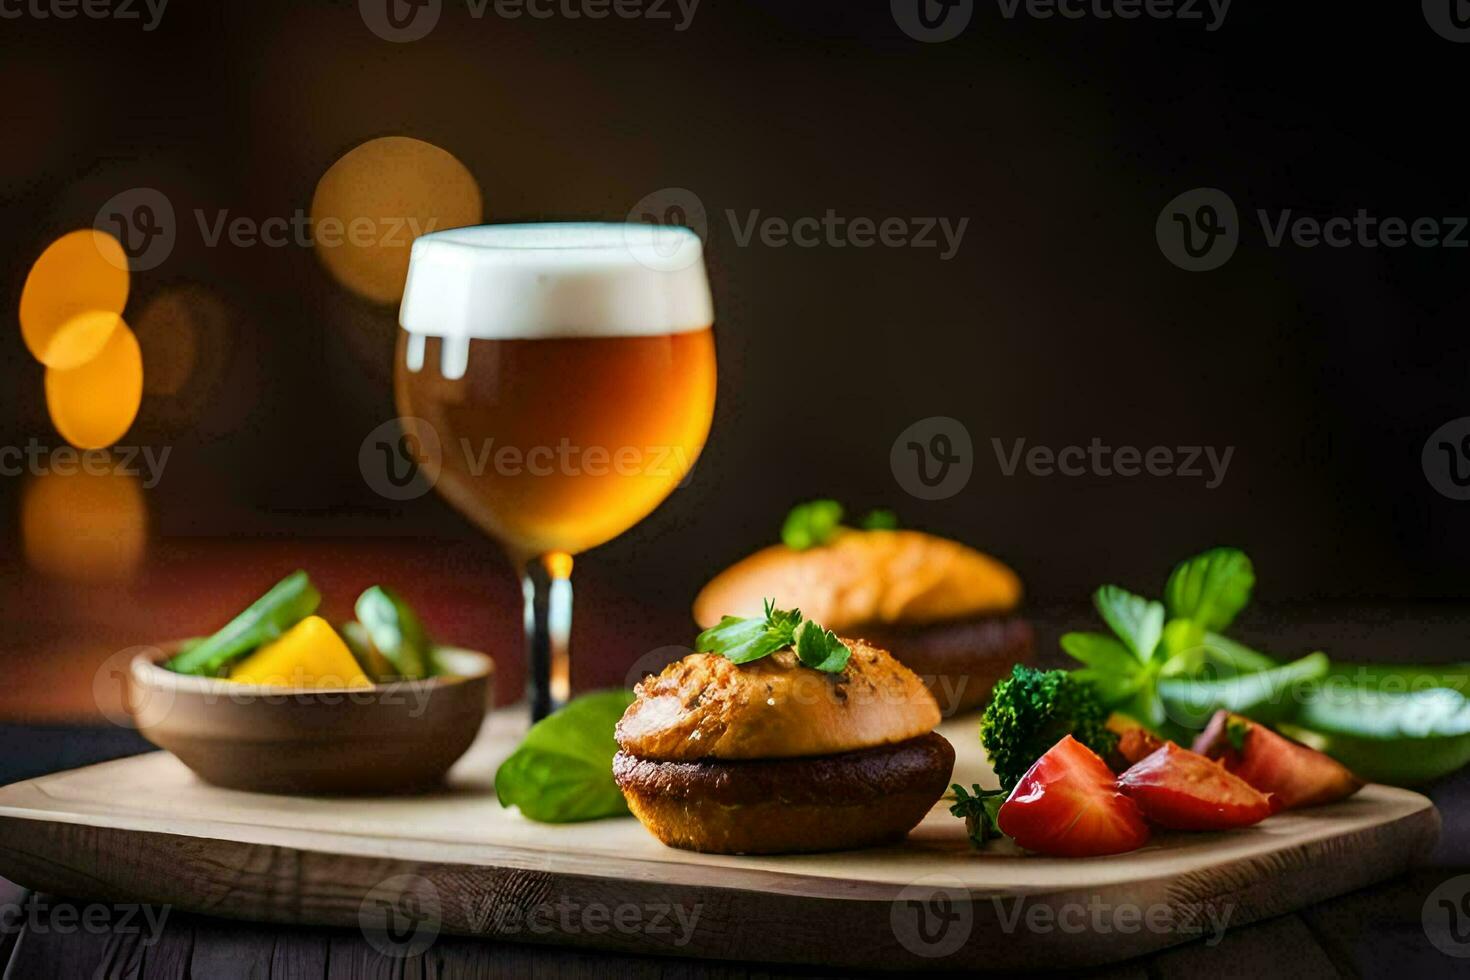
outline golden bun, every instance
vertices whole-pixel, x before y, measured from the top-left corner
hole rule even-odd
[[[674,761],[768,759],[835,754],[902,742],[930,732],[941,719],[939,706],[919,677],[884,650],[859,640],[843,638],[852,651],[849,663],[841,673],[825,673],[801,666],[792,650],[784,650],[741,666],[718,654],[691,654],[637,685],[637,698],[616,726],[616,740],[623,751],[643,759]]]
[[[720,573],[700,591],[693,606],[694,618],[704,629],[717,624],[723,616],[755,616],[763,613],[763,600],[773,599],[779,609],[799,608],[804,616],[838,632],[870,624],[922,624],[1008,612],[1019,606],[1022,590],[1018,576],[1007,566],[985,554],[954,541],[911,530],[845,530],[826,545],[798,551],[779,544],[762,549]]]

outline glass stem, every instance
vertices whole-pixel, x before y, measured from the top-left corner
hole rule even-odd
[[[527,561],[522,580],[524,603],[524,627],[527,649],[527,698],[533,722],[538,721],[564,705],[571,698],[569,644],[572,613],[571,555],[552,553]]]

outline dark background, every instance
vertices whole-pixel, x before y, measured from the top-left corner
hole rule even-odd
[[[1457,599],[1470,587],[1470,507],[1433,490],[1419,460],[1430,432],[1469,411],[1465,249],[1267,247],[1253,211],[1441,218],[1468,213],[1459,101],[1470,51],[1433,33],[1415,3],[1353,12],[1237,1],[1216,33],[1199,21],[1005,18],[987,2],[958,40],[922,45],[898,30],[887,3],[704,0],[684,33],[670,21],[472,18],[453,0],[427,39],[393,45],[366,29],[354,3],[172,1],[155,32],[132,20],[1,20],[0,300],[14,312],[29,264],[57,234],[90,224],[103,200],[134,186],[164,190],[179,213],[179,243],[161,268],[135,275],[130,314],[161,287],[202,284],[230,310],[187,392],[167,402],[149,398],[124,443],[173,446],[164,481],[147,493],[151,575],[170,550],[247,539],[315,549],[350,540],[367,568],[387,537],[473,562],[506,587],[480,598],[516,615],[509,571],[470,525],[433,494],[399,506],[375,496],[356,467],[362,436],[393,413],[390,385],[394,314],[340,288],[310,249],[205,247],[193,209],[264,219],[308,208],[317,178],[343,153],[372,136],[410,135],[450,150],[481,182],[487,221],[623,217],[644,196],[671,186],[692,189],[707,205],[721,381],[714,433],[692,481],[636,530],[579,560],[579,576],[680,612],[707,575],[774,537],[790,503],[819,494],[897,510],[904,523],[963,539],[1014,564],[1038,604],[1078,601],[1104,580],[1157,594],[1172,562],[1218,542],[1244,546],[1256,560],[1262,602]],[[1208,491],[1201,479],[1001,475],[990,438],[1037,443],[1235,447],[1224,484]],[[958,256],[944,263],[935,249],[739,247],[725,210],[739,216],[970,219]],[[1153,226],[1166,201],[1200,185],[1225,189],[1240,208],[1245,230],[1235,258],[1214,273],[1185,273],[1160,255]],[[889,445],[908,424],[938,414],[962,420],[976,441],[975,476],[959,496],[930,504],[905,495],[889,469]],[[41,368],[27,355],[13,317],[0,336],[0,444],[62,444],[46,417]],[[55,598],[19,559],[19,477],[0,480],[7,579],[0,621],[88,599],[84,590]],[[135,586],[128,601],[146,608],[157,596]]]

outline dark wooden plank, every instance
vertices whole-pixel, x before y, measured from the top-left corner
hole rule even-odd
[[[1197,980],[1201,977],[1255,979],[1272,977],[1290,977],[1297,980],[1336,980],[1341,974],[1332,960],[1317,942],[1311,930],[1295,915],[1287,915],[1243,928],[1225,930],[1217,939],[1213,936],[1165,951],[1153,958],[1149,972],[1160,980]]]

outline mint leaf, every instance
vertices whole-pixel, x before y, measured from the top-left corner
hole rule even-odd
[[[788,547],[798,551],[805,550],[828,543],[840,528],[844,509],[835,500],[820,499],[797,505],[789,512],[782,526],[781,539]]]
[[[1152,659],[1162,634],[1165,610],[1161,603],[1145,599],[1117,586],[1104,585],[1094,593],[1094,603],[1101,616],[1141,663],[1147,663]]]
[[[839,673],[845,668],[850,658],[851,650],[830,630],[825,629],[818,624],[809,620],[800,624],[795,633],[795,647],[798,658],[804,666],[828,673]]]
[[[752,662],[791,645],[796,622],[801,618],[798,610],[792,613],[780,613],[780,620],[774,623],[767,616],[746,618],[726,616],[715,626],[699,634],[695,642],[695,652],[717,652],[737,664]],[[795,621],[789,620],[792,615],[796,617]]]
[[[635,696],[628,690],[596,692],[576,698],[560,710],[532,726],[515,752],[502,763],[495,775],[496,794],[502,806],[517,806],[528,819],[553,823],[573,822],[627,814],[625,799],[612,777],[612,762],[618,748],[614,735],[615,726]]]
[[[1194,619],[1208,631],[1222,632],[1249,602],[1255,581],[1252,563],[1244,552],[1233,548],[1216,548],[1180,563],[1172,572],[1165,586],[1164,600],[1171,617]]]
[[[899,527],[898,517],[893,510],[880,508],[869,511],[861,520],[859,526],[865,530],[893,530]]]
[[[1061,636],[1060,645],[1064,651],[1082,663],[1100,672],[1127,675],[1131,676],[1140,666],[1134,655],[1115,637],[1104,633],[1088,632],[1071,632]]]
[[[1329,662],[1325,654],[1318,652],[1272,669],[1240,674],[1226,679],[1171,678],[1159,681],[1159,692],[1168,705],[1169,717],[1186,727],[1201,728],[1221,708],[1263,722],[1271,722],[1291,717],[1307,697],[1310,690],[1328,672]]]

